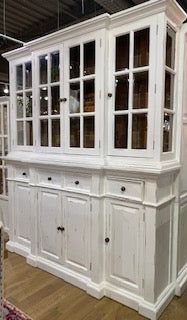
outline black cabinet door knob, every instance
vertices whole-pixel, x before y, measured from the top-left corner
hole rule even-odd
[[[75,181],[75,185],[79,185],[79,181]]]
[[[123,186],[121,188],[122,193],[123,192],[127,189]]]
[[[26,173],[24,172],[21,174],[24,176],[26,176]]]
[[[66,230],[64,229],[66,228],[59,226],[58,225],[57,230],[62,232]]]
[[[110,240],[107,236],[105,239],[105,243],[108,243]]]
[[[66,102],[67,100],[67,98],[60,98],[60,100],[59,98],[60,102]]]
[[[111,98],[112,97],[112,93],[108,93],[108,97]]]
[[[51,181],[53,179],[50,177],[48,177],[48,181]]]

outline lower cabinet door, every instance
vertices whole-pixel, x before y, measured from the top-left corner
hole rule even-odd
[[[91,222],[90,216],[89,199],[86,197],[74,195],[64,196],[64,212],[65,230],[64,235],[65,239],[64,248],[64,262],[65,266],[85,275],[89,275],[90,269],[90,220]]]
[[[130,204],[113,200],[115,201],[108,201],[106,207],[106,218],[105,253],[106,277],[108,282],[131,291],[132,292],[138,294],[142,285],[141,264],[142,250],[143,230],[142,226],[143,217],[142,210],[139,208]]]
[[[16,242],[28,248],[32,247],[31,246],[31,205],[30,188],[27,184],[21,183],[16,183],[15,186],[15,206],[14,210],[15,224],[15,238]]]
[[[38,252],[39,256],[45,258],[54,262],[61,263],[62,247],[62,229],[58,229],[63,227],[61,222],[62,222],[61,218],[62,214],[61,205],[61,195],[60,191],[44,189],[40,189],[38,199],[39,203],[38,206],[39,210],[38,214],[39,222],[38,220],[39,236],[39,245]]]

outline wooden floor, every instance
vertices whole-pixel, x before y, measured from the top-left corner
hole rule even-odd
[[[8,259],[5,259],[5,296],[8,300],[30,316],[35,320],[140,320],[145,319],[136,312],[118,303],[107,298],[104,298],[99,301],[88,295],[83,291],[67,283],[62,280],[43,271],[37,268],[33,268],[27,264],[24,258],[17,255],[9,253]],[[181,298],[174,298],[160,319],[163,320],[187,320],[187,290]]]

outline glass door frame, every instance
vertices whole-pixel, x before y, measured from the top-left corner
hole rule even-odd
[[[9,98],[7,97],[0,97],[0,111],[1,115],[0,119],[1,123],[1,132],[0,137],[2,140],[2,157],[5,157],[5,150],[4,139],[7,138],[7,150],[9,153],[10,147],[10,135],[9,124],[10,126],[9,119],[9,105],[10,107]],[[8,179],[8,168],[4,160],[1,159],[2,162],[0,168],[2,170],[3,188],[3,192],[4,193],[0,194],[0,199],[8,199],[8,189],[6,192],[6,187],[8,187],[8,181],[6,181],[7,177]],[[7,132],[5,135],[4,130],[4,119],[3,115],[4,113],[4,109],[2,112],[2,110],[4,107],[5,104],[7,108],[7,122],[6,126],[7,128]],[[7,173],[7,174],[5,174],[5,170]]]

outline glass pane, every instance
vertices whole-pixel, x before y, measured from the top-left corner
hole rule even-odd
[[[94,41],[92,42],[91,42],[84,44],[84,73],[82,74],[87,75],[94,74],[95,72],[95,41]]]
[[[133,100],[133,107],[134,109],[138,109],[147,108],[148,106],[148,72],[142,72],[140,73],[135,73],[134,76],[134,81]]]
[[[132,117],[132,149],[146,149],[147,147],[147,114],[133,114]]]
[[[41,141],[41,146],[48,146],[48,120],[46,119],[44,119],[40,121],[40,125]]]
[[[8,138],[4,138],[4,151],[5,157],[8,153]]]
[[[22,90],[23,88],[23,67],[22,65],[18,65],[16,68],[16,89],[18,90]]]
[[[123,148],[121,149],[127,148],[128,138],[128,115],[116,115],[115,118],[115,123],[114,140],[114,148]]]
[[[123,75],[125,76],[120,76],[116,77],[115,82],[115,110],[127,110],[128,108],[129,89],[129,75]]]
[[[32,66],[31,62],[29,62],[25,64],[25,85],[26,89],[31,88],[32,88]]]
[[[93,117],[84,117],[83,128],[84,133],[83,140],[83,147],[86,148],[94,148],[95,144],[95,118]]]
[[[168,25],[167,29],[167,33],[166,46],[166,65],[171,68],[174,69],[175,61],[175,34],[174,30],[172,30]]]
[[[129,67],[129,34],[127,34],[116,38],[116,71],[119,71],[130,68]]]
[[[81,77],[80,76],[80,46],[78,46],[70,48],[70,67],[69,65],[70,71],[70,79],[75,78]]]
[[[40,56],[39,60],[40,68],[40,84],[46,84],[48,82],[47,79],[47,67],[48,55],[42,55],[44,56]]]
[[[173,126],[173,115],[170,115],[166,113],[164,113],[164,117],[163,132],[163,152],[167,152],[172,151],[172,142]]]
[[[17,144],[20,145],[24,145],[24,125],[23,121],[18,121],[17,124]]]
[[[26,92],[25,98],[26,102],[25,100],[26,113],[26,117],[32,117],[32,92]]]
[[[7,113],[7,105],[4,105],[3,108],[3,125],[4,129],[3,127],[4,133],[6,136],[7,134],[7,127],[8,125],[7,120],[8,122]]]
[[[21,93],[17,94],[17,118],[23,118],[23,95],[24,94]]]
[[[3,194],[3,171],[4,170],[0,169],[0,194]]]
[[[165,103],[164,107],[168,109],[173,109],[173,105],[174,89],[174,75],[173,75],[168,72],[166,72],[165,75]]]
[[[76,83],[71,83],[70,86],[70,99],[69,103],[70,113],[79,113],[80,111],[80,83],[78,82]]]
[[[134,33],[134,67],[140,67],[149,65],[149,28],[147,29],[141,30]]]
[[[60,102],[59,98],[60,100],[59,86],[53,86],[55,87],[51,87],[51,114],[53,115],[60,114]]]
[[[26,121],[26,145],[31,146],[33,145],[33,125],[32,121]]]
[[[47,115],[48,113],[48,91],[46,87],[42,88],[40,90],[40,115]]]
[[[94,79],[92,80],[84,81],[84,112],[94,112],[95,110],[95,81]]]
[[[52,122],[52,147],[60,147],[60,119],[53,119]]]
[[[70,118],[70,147],[80,147],[80,118],[78,117],[73,117],[75,118]]]
[[[7,182],[8,175],[8,171],[5,167],[5,194],[8,195],[8,180]]]
[[[2,112],[0,107],[0,134],[2,134],[2,128],[3,130],[2,125]]]
[[[51,55],[51,82],[55,82],[59,81],[59,71],[60,67],[59,60],[59,52],[57,51],[58,52],[53,52]]]

